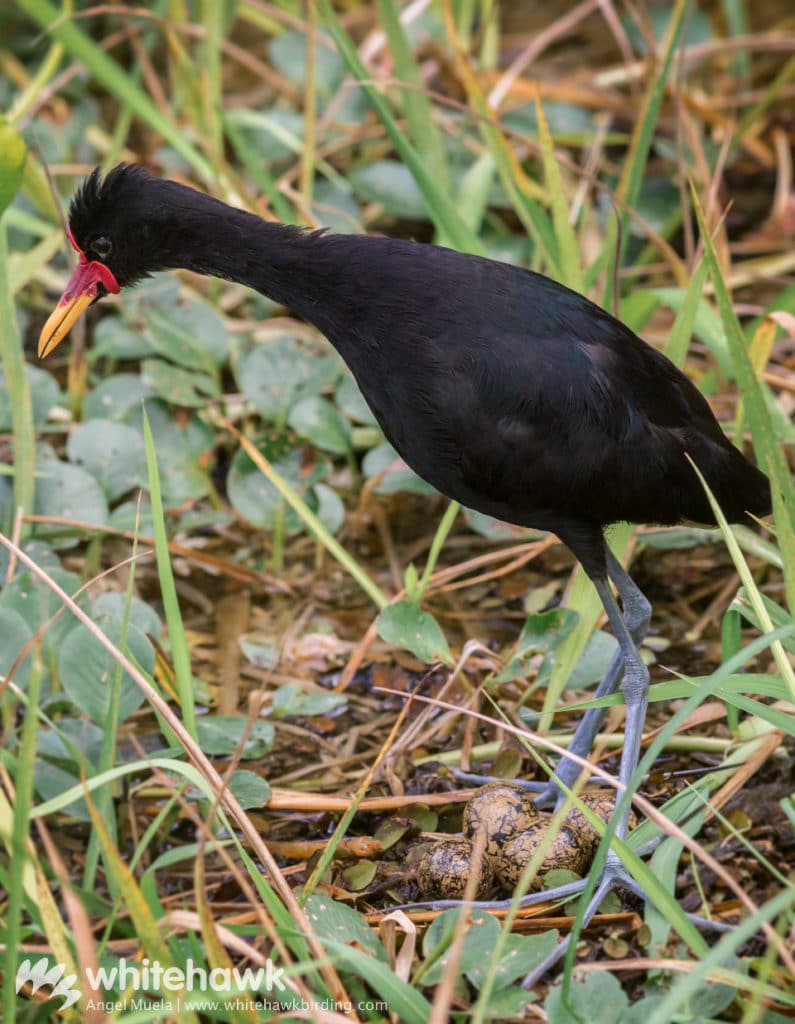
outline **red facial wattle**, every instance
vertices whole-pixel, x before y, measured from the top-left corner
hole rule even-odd
[[[59,303],[64,304],[79,294],[90,294],[95,297],[99,297],[97,285],[102,285],[106,293],[117,294],[121,289],[114,275],[108,266],[98,261],[89,260],[74,238],[71,227],[67,225],[66,232],[70,243],[79,256],[79,262]]]
[[[66,335],[79,317],[94,301],[108,293],[117,294],[121,289],[116,279],[109,267],[99,261],[88,259],[84,251],[78,246],[69,227],[67,233],[70,243],[79,255],[79,261],[55,309],[43,327],[39,338],[38,351],[39,359],[49,355]]]

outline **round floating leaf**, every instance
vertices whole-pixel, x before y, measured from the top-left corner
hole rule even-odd
[[[70,743],[93,767],[98,764],[104,737],[104,730],[95,724],[84,718],[71,718],[63,717],[58,719],[57,728],[39,730],[37,737],[37,750],[40,755],[74,763],[74,756],[66,742]]]
[[[53,457],[46,457],[38,459],[34,509],[37,515],[63,517],[98,525],[106,525],[108,517],[108,504],[100,485],[92,475],[82,468],[61,462]],[[50,527],[45,524],[38,524],[37,533],[46,535],[51,532],[62,532],[63,526]]]
[[[214,715],[201,718],[197,721],[198,740],[203,751],[210,756],[228,756],[238,751],[241,741],[245,735],[241,755],[243,759],[260,758],[269,752],[273,745],[274,727],[272,723],[264,719],[257,719],[251,724],[247,717],[232,715],[226,716]]]
[[[390,644],[408,649],[418,658],[428,664],[440,661],[449,665],[452,661],[450,651],[445,636],[433,616],[424,611],[411,601],[401,600],[387,606],[380,614],[377,621],[379,634],[384,641]]]
[[[300,152],[301,141],[304,137],[304,120],[303,115],[293,110],[285,109],[273,109],[266,113],[244,109],[242,110],[230,110],[226,115],[255,153],[259,155],[264,163],[269,164],[278,163]]]
[[[152,388],[137,374],[122,373],[114,375],[101,381],[98,386],[86,395],[83,408],[83,417],[86,421],[94,419],[111,420],[122,420],[131,408],[139,408],[144,400],[152,396]]]
[[[228,360],[229,352],[229,336],[225,323],[217,310],[205,302],[190,300],[171,305],[156,305],[145,310],[144,317],[155,351],[185,368],[210,370],[219,367]]]
[[[32,632],[50,620],[62,606],[59,597],[42,581],[28,570],[23,570],[0,592],[0,607],[12,610],[21,615]],[[55,619],[46,629],[42,637],[42,649],[46,660],[56,659],[63,639],[74,627],[74,620],[70,614],[64,614]],[[47,566],[49,576],[68,594],[73,595],[80,589],[81,583],[79,576],[57,567]],[[89,608],[90,600],[88,594],[81,594],[76,599],[79,606],[85,610]]]
[[[229,785],[231,792],[244,809],[262,808],[269,802],[271,795],[271,788],[267,781],[254,772],[247,770],[238,770],[233,773]]]
[[[302,399],[293,406],[288,419],[288,424],[296,433],[312,442],[316,447],[333,454],[347,454],[351,449],[350,428],[346,420],[330,402],[318,396],[312,396]]]
[[[164,360],[151,358],[143,361],[141,369],[143,382],[159,397],[173,405],[202,408],[206,405],[208,396],[217,398],[220,393],[216,380],[210,375],[195,369],[182,369]]]
[[[144,634],[160,635],[162,625],[159,617],[152,607],[132,594],[129,598],[126,593],[119,591],[107,591],[94,601],[92,609],[92,617],[96,620],[103,618],[121,623],[126,619],[135,626]]]
[[[113,657],[85,626],[79,624],[71,630],[62,644],[58,661],[58,672],[65,692],[76,707],[102,726],[106,721],[113,682],[118,665]],[[153,673],[155,660],[153,648],[144,634],[133,625],[128,625],[126,633],[126,647],[135,662],[147,673]],[[143,704],[144,695],[131,677],[124,672],[121,679],[119,707],[119,720],[123,721]],[[118,646],[121,636],[121,626],[117,621],[104,619],[97,623],[102,632]]]
[[[591,1024],[613,1024],[622,1019],[624,1011],[629,1007],[628,999],[619,982],[610,972],[605,970],[589,974],[582,978],[572,978],[566,992],[559,986],[552,988],[547,996],[544,1007],[549,1024],[574,1024],[585,1019]]]
[[[326,484],[319,482],[314,486],[314,493],[317,500],[316,514],[321,523],[333,534],[337,533],[343,524],[345,517],[345,506],[338,494]]]
[[[168,504],[178,506],[189,500],[203,497],[212,490],[209,474],[210,456],[215,441],[212,429],[195,415],[182,412],[177,418],[172,410],[158,399],[146,400],[145,407],[152,431],[156,449],[164,501]],[[127,422],[142,433],[142,416],[140,408],[130,411]]]
[[[112,501],[136,487],[147,486],[147,470],[143,438],[130,426],[108,420],[93,419],[77,425],[67,439],[67,453],[71,462],[83,467],[98,481],[108,499]]]
[[[111,511],[108,525],[117,530],[131,533],[137,531],[139,535],[151,537],[154,532],[150,501],[146,498],[139,504],[138,500],[132,500],[122,503]]]
[[[341,964],[344,964],[344,946],[355,945],[384,962],[388,961],[387,955],[382,945],[372,930],[357,911],[324,895],[314,893],[306,899],[305,908],[308,917],[317,935],[321,940],[328,939],[340,944],[341,950],[335,949],[335,956],[339,956]]]
[[[234,457],[227,481],[227,490],[229,498],[235,508],[243,517],[256,526],[268,530],[272,530],[278,517],[283,515],[287,536],[301,531],[303,524],[296,512],[286,504],[279,493],[240,448]],[[286,441],[282,440],[259,442],[258,447],[279,475],[314,509],[317,503],[312,491],[313,486],[329,470],[326,462],[316,458],[307,465],[304,449],[290,449]]]
[[[268,47],[269,57],[278,70],[288,79],[303,89],[306,82],[307,37],[304,33],[296,31],[286,31],[274,37]],[[329,98],[335,94],[345,73],[345,64],[327,33],[318,31],[314,52],[316,85],[321,98]]]
[[[348,177],[358,197],[366,201],[379,204],[390,214],[409,220],[428,221],[429,217],[424,198],[410,170],[403,164],[395,160],[383,160],[370,163],[351,172]]]
[[[90,361],[94,363],[101,358],[111,358],[121,360],[136,359],[151,355],[154,349],[150,339],[142,330],[129,324],[117,315],[107,315],[100,320],[94,330],[93,343],[88,351]]]
[[[389,494],[404,492],[425,495],[432,495],[437,493],[434,488],[411,470],[388,442],[384,442],[366,453],[362,462],[362,469],[367,480],[382,473],[381,478],[374,489],[377,494]]]
[[[323,178],[315,184],[311,210],[318,222],[336,232],[348,234],[363,232],[360,207],[353,197],[337,183]],[[336,118],[341,121],[346,119]]]
[[[336,403],[341,410],[349,419],[355,423],[367,426],[378,426],[376,418],[363,396],[352,374],[344,374],[337,389],[335,396]]]
[[[462,945],[458,953],[457,973],[464,974],[490,962],[499,934],[499,924],[493,916],[480,911],[474,911]],[[427,958],[432,961],[429,969],[423,975],[423,985],[436,986],[450,969],[452,953],[450,942],[460,910],[456,908],[445,911],[431,923],[423,939],[423,950]]]
[[[236,373],[238,385],[245,396],[264,417],[272,422],[283,421],[294,402],[304,397],[315,395],[335,381],[340,374],[340,361],[326,350],[320,352],[316,346],[302,341],[291,335],[283,335],[249,350],[239,360]]]
[[[51,409],[58,405],[62,397],[60,389],[54,377],[46,371],[30,364],[25,364],[24,372],[27,378],[31,399],[34,424],[40,427],[46,423]],[[0,430],[9,432],[12,428],[10,397],[6,384],[4,369],[0,368]]]

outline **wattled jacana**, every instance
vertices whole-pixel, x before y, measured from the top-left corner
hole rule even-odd
[[[648,672],[637,651],[649,622],[650,604],[605,545],[604,528],[615,522],[674,524],[684,520],[715,524],[707,498],[687,456],[699,467],[730,522],[766,515],[772,509],[768,479],[727,440],[702,394],[671,362],[586,298],[534,272],[439,247],[380,237],[335,235],[268,222],[173,181],[157,179],[140,167],[122,164],[103,177],[94,171],[73,198],[69,215],[70,239],[81,259],[58,305],[40,333],[39,356],[49,355],[89,304],[158,270],[182,268],[246,284],[295,312],[321,330],[349,366],[384,433],[411,468],[441,492],[471,508],[512,523],[555,532],[580,561],[596,587],[620,646],[596,694],[609,695],[621,682],[628,714],[619,778],[626,785],[637,765],[647,702]],[[581,757],[588,753],[605,712],[594,708],[583,717],[570,749]],[[609,858],[597,895],[629,880],[618,862]],[[577,777],[579,766],[563,758],[555,775],[568,785]],[[622,599],[623,617],[610,587],[611,579]],[[626,832],[626,815],[615,825],[618,836]]]

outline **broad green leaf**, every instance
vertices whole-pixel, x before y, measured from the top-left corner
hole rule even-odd
[[[210,371],[223,365],[229,357],[229,335],[225,324],[218,311],[204,301],[188,300],[172,306],[156,305],[146,310],[144,316],[154,348],[158,353],[185,368]]]
[[[564,640],[572,633],[577,623],[577,615],[568,609],[559,608],[529,616],[524,625],[518,640],[508,662],[495,678],[495,683],[509,682],[527,675],[531,662],[540,653],[554,652]]]
[[[267,781],[255,772],[247,770],[237,770],[232,775],[229,786],[232,793],[244,809],[256,809],[266,806],[271,796],[271,788]]]
[[[276,68],[287,78],[301,88],[305,85],[307,73],[307,38],[304,33],[296,31],[286,31],[272,39],[268,47],[269,56]],[[319,95],[324,99],[329,99],[336,93],[345,72],[344,62],[331,42],[327,33],[317,33],[314,52],[315,77]]]
[[[144,447],[141,435],[131,427],[121,423],[95,419],[77,425],[69,435],[67,442],[67,453],[71,462],[86,469],[101,486],[109,501],[113,501],[134,488],[146,486],[147,480]]]
[[[395,160],[386,159],[366,164],[352,171],[349,175],[349,179],[357,195],[363,200],[381,205],[387,213],[406,219],[420,221],[429,221],[429,212],[421,191],[409,169],[403,164]]]
[[[83,406],[83,415],[84,421],[95,419],[106,420],[122,420],[131,409],[139,408],[145,399],[152,397],[152,389],[138,374],[122,373],[105,378],[94,388],[86,394]]]
[[[452,664],[452,657],[445,636],[433,616],[419,608],[416,604],[407,600],[401,600],[385,607],[378,617],[378,633],[386,643],[406,648],[421,660],[428,664],[440,661],[446,664]]]
[[[30,393],[34,425],[43,426],[47,421],[50,411],[61,402],[62,395],[56,379],[47,371],[30,364],[25,364],[24,370]],[[11,397],[7,387],[5,373],[0,365],[0,430],[9,432],[12,428]]]
[[[316,344],[309,344],[291,335],[284,335],[257,345],[240,358],[236,371],[238,385],[245,396],[262,415],[271,422],[283,422],[296,401],[309,396],[315,396],[336,380],[340,373],[340,361],[326,349],[320,350]]]
[[[46,456],[38,460],[34,508],[37,515],[54,516],[105,526],[108,516],[108,504],[100,485],[90,473],[79,467],[64,463],[50,456]],[[56,525],[37,524],[37,533],[41,536],[53,532],[62,532],[64,527]]]
[[[278,517],[284,515],[284,527],[288,536],[301,531],[302,522],[297,513],[286,505],[283,499],[276,489],[259,470],[241,448],[234,457],[227,481],[227,487],[229,498],[236,510],[251,523],[264,529],[273,529]],[[315,511],[316,503],[311,487],[327,473],[327,463],[317,459],[307,466],[303,450],[289,448],[283,439],[276,442],[260,441],[258,446],[276,471]]]
[[[434,488],[411,470],[402,460],[390,443],[384,442],[367,452],[362,462],[362,469],[367,480],[381,473],[381,478],[374,489],[377,494],[390,494],[401,492],[429,495],[437,493]]]
[[[324,895],[312,894],[306,899],[305,912],[320,940],[331,939],[343,944],[358,947],[375,960],[388,961],[386,952],[374,932],[357,911]]]
[[[195,414],[175,417],[170,408],[159,399],[150,399],[144,403],[157,450],[163,497],[168,505],[178,506],[191,499],[201,498],[213,490],[209,474],[210,466],[210,455],[215,439],[212,429]],[[142,433],[142,409],[135,406],[124,420]]]
[[[423,939],[422,948],[426,959],[434,958],[432,964],[421,976],[423,986],[436,986],[450,968],[451,951],[450,943],[461,909],[453,908],[442,912],[429,926]],[[465,935],[457,965],[457,974],[467,974],[471,971],[476,971],[488,962],[499,937],[500,925],[495,917],[483,911],[472,911],[472,919]]]
[[[629,1001],[616,977],[607,970],[587,974],[583,980],[570,979],[566,993],[561,985],[552,988],[546,998],[544,1006],[549,1024],[581,1024],[584,1020],[591,1024],[616,1024],[622,1020],[623,1014],[628,1007]]]
[[[313,193],[311,210],[317,222],[335,232],[347,234],[362,233],[364,229],[361,218],[361,209],[349,190],[345,190],[338,182],[324,179],[316,182]]]
[[[40,730],[37,737],[39,754],[45,757],[74,762],[74,753],[70,747],[75,748],[80,757],[91,765],[96,765],[102,749],[104,732],[102,728],[85,718],[76,718],[60,717],[57,723],[57,728],[48,728]],[[83,764],[82,760],[77,764]]]
[[[92,606],[92,618],[97,619],[103,617],[114,620],[120,623],[126,620],[133,624],[144,634],[150,634],[156,637],[161,633],[162,627],[161,620],[153,607],[134,595],[128,596],[123,591],[107,591],[97,597]]]
[[[103,358],[131,360],[151,355],[156,350],[150,336],[146,332],[127,323],[118,315],[108,315],[99,320],[93,332],[93,343],[88,351],[89,360],[92,364]],[[131,295],[135,295],[134,290]]]
[[[306,692],[297,685],[289,683],[281,686],[274,691],[271,709],[274,718],[295,717],[303,717],[327,714],[346,704],[346,698],[341,694],[330,692]]]
[[[0,592],[0,608],[6,608],[21,614],[31,631],[36,631],[62,608],[60,600],[47,585],[26,568],[17,574]],[[42,651],[47,662],[56,657],[64,637],[74,628],[74,620],[70,614],[62,614],[48,626],[42,637]],[[59,566],[47,566],[48,574],[68,594],[75,594],[80,588],[81,582],[78,576],[64,570]],[[88,594],[82,594],[76,598],[78,605],[85,610],[89,607],[90,600]]]
[[[346,420],[330,402],[319,396],[308,396],[295,404],[291,410],[288,419],[288,424],[296,433],[312,442],[316,447],[333,454],[344,455],[351,451],[351,441],[350,428]]]
[[[184,369],[161,359],[150,358],[143,361],[141,367],[142,380],[157,396],[173,405],[200,408],[206,407],[208,397],[219,397],[220,393],[216,380],[210,375],[194,369]]]
[[[199,742],[203,751],[212,756],[227,756],[237,752],[243,736],[245,737],[240,755],[243,759],[261,758],[273,748],[274,728],[272,722],[259,718],[250,723],[245,716],[229,715],[212,715],[197,719],[197,730]]]
[[[546,958],[554,949],[559,935],[554,929],[534,935],[513,934],[506,937],[501,947],[499,960],[494,971],[493,983],[494,989],[502,989],[528,974]],[[467,978],[477,989],[481,989],[487,976],[491,974],[492,966],[489,957],[467,970]]]
[[[58,673],[65,692],[74,705],[98,724],[106,723],[114,676],[118,666],[109,651],[80,623],[68,633],[61,647],[58,660]],[[125,648],[147,674],[153,673],[155,658],[152,646],[142,632],[131,624],[127,626]],[[133,679],[124,672],[122,676],[119,700],[119,718],[122,722],[141,706],[145,697]],[[96,623],[105,635],[118,645],[121,637],[121,626],[116,620],[103,618]]]
[[[369,426],[377,426],[376,418],[363,396],[354,378],[349,372],[343,375],[335,394],[335,402],[348,419],[356,423]]]
[[[318,482],[314,487],[314,493],[317,503],[316,513],[318,518],[330,533],[335,534],[340,530],[344,522],[346,512],[344,503],[335,490],[323,482]]]

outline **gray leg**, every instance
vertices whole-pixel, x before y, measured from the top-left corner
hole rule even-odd
[[[620,766],[619,778],[624,787],[628,786],[639,760],[640,749],[648,702],[649,673],[638,652],[629,630],[625,623],[608,582],[604,580],[595,580],[595,585],[602,601],[623,655],[623,679],[622,686],[626,707],[625,735]],[[622,838],[626,835],[629,805],[616,830],[616,834]]]
[[[623,617],[606,578],[593,580],[619,645],[619,649],[597,691],[598,696],[613,692],[621,678],[626,707],[625,736],[619,773],[620,782],[627,787],[637,767],[648,701],[649,672],[641,659],[636,646],[648,627],[651,606],[614,557],[608,553],[609,570],[621,597],[624,608]],[[627,888],[648,901],[648,896],[629,875],[615,854],[609,851],[595,892],[583,916],[583,926],[587,925],[608,893],[619,887]],[[555,950],[524,980],[523,985],[530,988],[564,955],[570,940],[570,935],[556,946]],[[586,733],[583,728],[591,715],[591,723],[588,727],[587,746],[582,756],[586,756],[601,719],[602,709],[592,709],[586,715],[575,735],[572,750],[582,731],[584,746]],[[615,822],[615,835],[624,839],[628,829],[629,804]],[[568,777],[576,778],[579,773],[578,767],[572,774],[564,759],[558,769],[555,776],[564,780]],[[559,894],[553,889],[542,894],[547,898],[555,898]]]
[[[617,631],[614,622],[615,615],[611,615],[605,602],[604,589],[609,592],[609,586],[602,580],[603,588],[596,587],[620,645],[595,693],[596,699],[610,695],[616,691],[624,675],[626,642],[621,640],[621,633],[627,633],[634,660],[639,660],[636,649],[647,633],[651,611],[651,605],[609,549],[606,551],[608,572],[618,591],[624,610],[621,632]],[[569,750],[578,757],[587,758],[593,747],[594,740],[606,717],[606,708],[592,708],[585,713],[575,732]],[[553,779],[541,795],[538,802],[543,804],[562,799],[562,790],[554,784],[557,778],[570,788],[583,770],[575,761],[563,757],[557,767]],[[610,593],[611,604],[615,607],[615,602]]]

